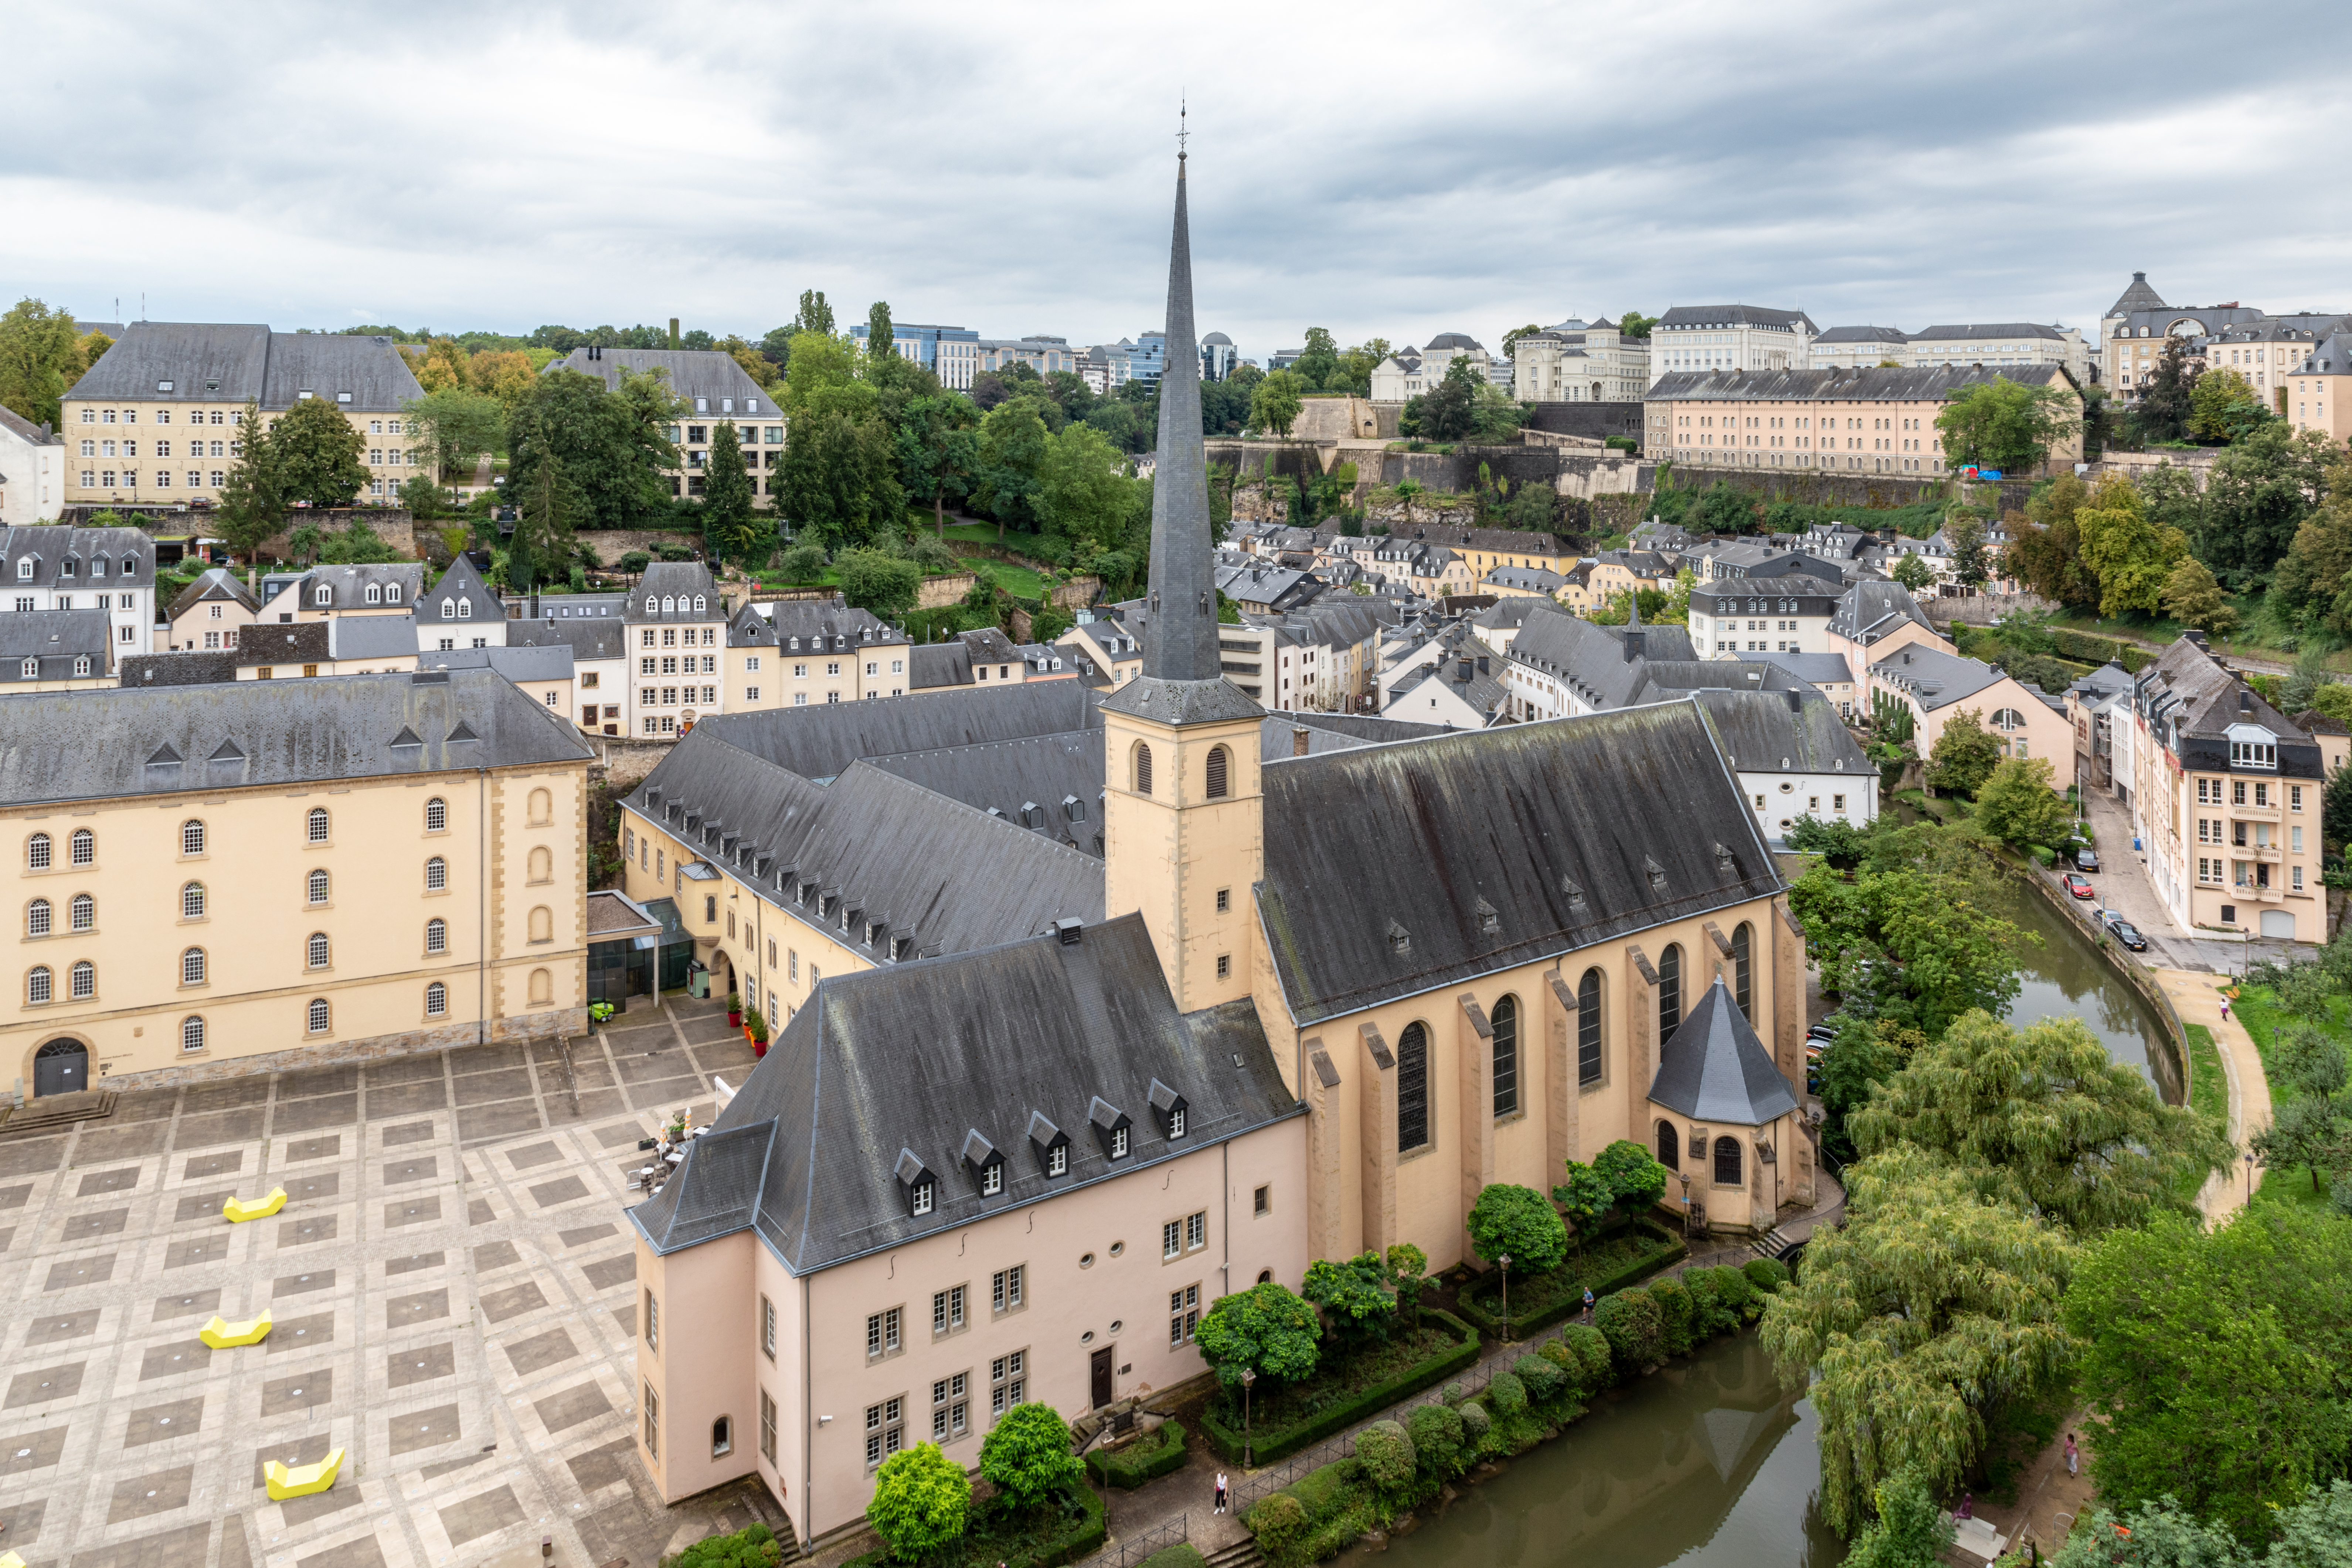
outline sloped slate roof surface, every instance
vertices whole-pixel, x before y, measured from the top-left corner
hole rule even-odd
[[[524,620],[507,623],[509,647],[570,647],[575,660],[609,659],[625,658],[626,628],[619,620],[599,618],[581,620]]]
[[[2025,385],[2055,384],[2063,391],[2072,389],[2059,363],[2045,363],[1993,367],[1966,366],[1894,369],[1867,368],[1857,371],[1799,370],[1756,372],[1673,372],[1662,377],[1644,394],[1644,401],[1653,403],[1686,399],[1708,401],[1839,401],[1869,402],[1935,400],[1976,384],[2005,380]]]
[[[825,981],[660,1193],[628,1212],[658,1254],[752,1226],[797,1276],[1144,1168],[1300,1113],[1283,1084],[1252,1003],[1244,999],[1187,1016],[1178,1014],[1140,917],[1086,928],[1076,945],[1048,936]],[[1004,1156],[1003,1192],[984,1199],[961,1155],[974,1130]],[[1129,1157],[1111,1163],[1087,1121],[1097,1097],[1132,1119]],[[1028,1133],[1038,1113],[1069,1136],[1069,1173],[1048,1183]],[[938,1182],[933,1213],[913,1217],[896,1171],[903,1149]],[[1187,1136],[1171,1143],[1149,1105],[1154,1078],[1187,1101]]]
[[[1102,830],[1099,798],[1105,784],[1105,740],[1100,730],[1084,730],[1052,735],[1022,737],[938,750],[866,759],[871,766],[982,811],[992,807],[1013,820],[1024,804],[1034,803],[1045,809],[1043,832],[1098,859],[1097,838]],[[1083,816],[1068,818],[1063,802],[1075,795]]]
[[[611,388],[618,384],[622,370],[643,374],[656,369],[666,370],[668,389],[691,403],[697,397],[708,398],[709,406],[700,414],[704,417],[719,413],[719,399],[735,398],[735,411],[751,418],[775,418],[780,412],[772,400],[730,353],[715,350],[648,350],[605,347],[593,357],[584,344],[551,367],[596,376]]]
[[[100,659],[99,673],[103,673],[103,658],[110,644],[111,622],[110,613],[94,609],[49,610],[0,614],[0,659],[19,660],[26,657],[95,656]]]
[[[1658,1068],[1648,1099],[1700,1123],[1759,1126],[1798,1109],[1797,1098],[1718,975],[1661,1048]]]
[[[289,683],[258,681],[25,695],[11,700],[8,725],[0,728],[0,797],[21,804],[159,793],[181,789],[278,784],[584,760],[593,755],[569,726],[490,671],[467,671],[423,680],[408,674],[335,677]],[[230,770],[206,762],[229,740],[245,754]],[[462,727],[478,739],[451,740]]]
[[[211,567],[203,572],[172,600],[165,612],[165,619],[175,621],[200,604],[210,601],[234,602],[250,612],[258,612],[259,602],[242,579],[226,567]]]
[[[1260,717],[1265,710],[1233,684],[1222,679],[1197,680],[1168,680],[1147,675],[1134,679],[1102,701],[1103,710],[1155,720],[1168,724],[1185,724]]]
[[[336,660],[417,656],[419,649],[417,625],[411,615],[363,614],[340,616],[328,624],[332,627],[330,642]],[[436,662],[446,662],[450,655],[440,654]]]
[[[1099,696],[1079,682],[1067,680],[1012,685],[1003,689],[939,693],[711,717],[698,723],[694,735],[710,734],[811,780],[835,777],[858,758],[899,754],[983,742],[1100,727]]]
[[[1284,995],[1294,1016],[1304,1025],[1779,891],[1783,883],[1698,709],[1686,701],[1270,763],[1264,767],[1265,876],[1256,893]],[[1382,852],[1362,852],[1361,823],[1383,825]],[[1486,933],[1475,908],[1482,898],[1497,911],[1497,930]],[[1389,933],[1393,923],[1408,931],[1406,951],[1397,952]]]
[[[1870,762],[1828,698],[1813,688],[1781,691],[1702,689],[1692,698],[1706,711],[1732,766],[1754,772],[1780,770],[1811,773],[1848,773],[1874,776]]]

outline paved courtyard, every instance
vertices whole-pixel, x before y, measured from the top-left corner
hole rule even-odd
[[[388,1568],[540,1562],[541,1538],[553,1536],[558,1563],[591,1568],[623,1558],[643,1568],[730,1500],[695,1511],[661,1510],[633,1452],[634,1244],[621,1212],[638,1140],[681,1105],[709,1120],[714,1073],[739,1086],[753,1058],[716,1004],[639,998],[609,1031],[572,1042],[569,1082],[561,1046],[491,1047],[121,1096],[111,1117],[50,1136],[0,1137],[0,1289],[10,1302],[0,1343],[0,1544],[36,1568]],[[331,1492],[278,1504],[266,1499],[264,1460],[313,1461],[341,1444],[348,1456]],[[269,1310],[276,1323],[260,1346],[208,1352],[196,1334],[215,1311],[235,1321]],[[282,1184],[290,1198],[275,1217],[231,1226],[219,1212],[227,1195],[257,1196]]]

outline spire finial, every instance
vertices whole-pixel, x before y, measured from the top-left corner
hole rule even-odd
[[[1188,107],[1184,99],[1180,96],[1180,129],[1177,136],[1180,145],[1180,164],[1185,161],[1188,155],[1186,150],[1189,135],[1189,130],[1187,122]]]

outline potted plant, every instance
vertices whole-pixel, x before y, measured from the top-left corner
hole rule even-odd
[[[755,1059],[763,1058],[769,1041],[769,1027],[766,1020],[759,1012],[753,1010],[747,1013],[745,1016],[755,1055]]]
[[[742,1022],[740,993],[730,992],[726,998],[726,1004],[729,1020],[730,1026],[740,1026]]]

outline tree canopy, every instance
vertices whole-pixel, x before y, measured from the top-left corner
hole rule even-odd
[[[372,476],[361,460],[365,440],[337,404],[322,398],[299,399],[275,420],[268,434],[287,501],[323,508],[349,507]]]
[[[1510,1268],[1525,1274],[1543,1272],[1558,1266],[1566,1258],[1566,1232],[1559,1214],[1542,1194],[1524,1185],[1497,1183],[1484,1187],[1465,1222],[1475,1251],[1484,1260],[1496,1263],[1507,1255]]]
[[[1318,1363],[1320,1331],[1315,1309],[1281,1284],[1264,1280],[1243,1291],[1217,1299],[1197,1326],[1196,1343],[1225,1388],[1240,1387],[1244,1372],[1293,1382],[1311,1375]]]
[[[2038,467],[2047,458],[2052,447],[2080,433],[2078,400],[2064,382],[2032,386],[2000,377],[1975,384],[1951,397],[1936,419],[1948,466],[1969,464],[2021,474]]]
[[[0,404],[33,424],[58,424],[62,396],[88,367],[70,314],[30,297],[21,299],[0,320]]]

